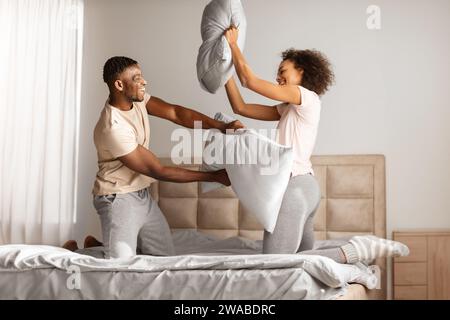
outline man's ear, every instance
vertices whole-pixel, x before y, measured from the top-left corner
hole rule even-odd
[[[114,86],[117,90],[121,92],[122,90],[123,92],[123,84],[121,80],[115,80],[114,82]]]

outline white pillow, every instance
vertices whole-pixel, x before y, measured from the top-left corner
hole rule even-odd
[[[224,185],[216,182],[210,182],[200,181],[200,192],[203,193],[209,192],[213,190],[225,187]],[[223,165],[213,163],[209,163],[209,164],[205,162],[205,156],[202,159],[202,164],[199,171],[214,171],[219,170],[224,168]],[[214,117],[214,119],[222,122],[229,123],[237,119],[227,115],[220,112],[217,112]],[[214,143],[215,136],[210,133],[207,138],[205,145],[206,150],[212,146],[211,144]]]
[[[226,169],[233,189],[242,204],[262,225],[269,232],[273,232],[286,188],[290,178],[293,159],[292,148],[281,145],[251,129],[239,129],[233,134],[223,134],[217,130],[211,130],[208,139],[212,141],[204,148],[201,171],[208,171]],[[204,182],[200,184],[201,192],[214,189],[223,185]],[[213,164],[212,160],[217,160]]]
[[[223,35],[224,31],[232,24],[239,29],[238,44],[239,48],[243,51],[245,42],[246,28],[246,20],[241,2],[240,0],[213,0],[208,3],[204,10],[201,23],[201,34],[203,42],[199,49],[197,60],[197,76],[202,88],[211,93],[214,93],[229,80],[233,72],[233,67],[231,51],[226,39]]]

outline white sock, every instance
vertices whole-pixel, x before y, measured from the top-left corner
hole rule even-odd
[[[379,281],[378,276],[374,272],[361,262],[357,262],[355,265],[360,271],[357,276],[356,275],[353,279],[354,282],[362,284],[368,288],[369,289],[375,289],[377,286]]]
[[[373,269],[360,262],[353,264],[337,264],[336,267],[339,268],[339,274],[346,275],[342,279],[343,282],[348,283],[358,283],[363,285],[369,289],[373,289],[377,288],[379,280],[378,275],[372,271]],[[341,285],[345,285],[342,282]]]
[[[347,260],[347,263],[354,263],[358,261],[372,261],[377,258],[386,257],[394,257],[407,256],[409,253],[409,248],[405,245],[399,242],[381,238],[371,235],[367,235],[363,236],[355,236],[350,239],[348,244],[341,247]]]

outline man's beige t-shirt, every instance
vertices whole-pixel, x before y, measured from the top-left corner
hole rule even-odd
[[[150,129],[146,105],[151,96],[146,93],[143,102],[134,102],[132,108],[127,111],[123,111],[110,105],[108,99],[105,104],[95,128],[94,133],[94,141],[97,151],[99,168],[94,185],[93,192],[94,195],[105,195],[119,193],[127,193],[140,190],[149,186],[155,179],[136,172],[126,167],[118,158],[135,150],[139,145],[149,149]]]

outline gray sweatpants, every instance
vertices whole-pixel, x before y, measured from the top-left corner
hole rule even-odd
[[[299,252],[303,254],[314,254],[326,256],[340,263],[345,263],[345,258],[339,247],[312,250],[314,245],[314,215],[320,203],[321,194],[319,185],[314,176],[309,174],[305,175],[299,175],[291,178],[284,195],[274,231],[271,233],[265,231],[263,241],[263,253],[270,254],[291,254]]]
[[[171,255],[175,255],[175,251],[169,226],[163,214],[155,201],[150,196],[147,188],[134,192],[122,194],[116,194],[101,196],[94,196],[94,205],[100,218],[102,231],[103,242],[105,253],[105,258],[125,258],[135,256],[137,251],[142,254],[162,256]]]

